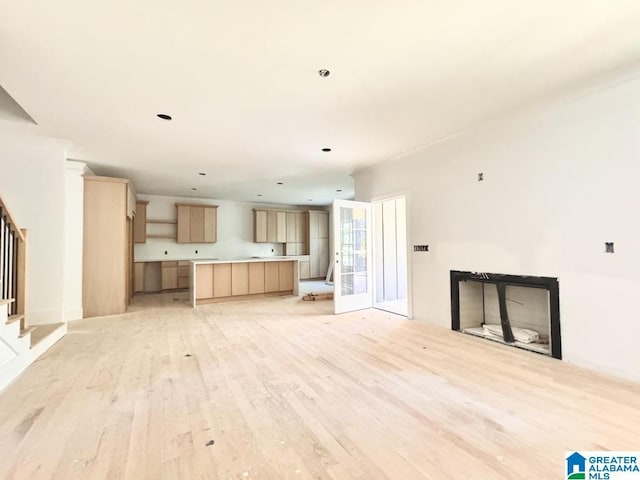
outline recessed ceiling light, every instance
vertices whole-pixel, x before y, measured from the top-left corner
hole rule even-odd
[[[330,71],[327,69],[320,69],[318,72],[318,74],[322,77],[328,77],[330,75]]]
[[[206,176],[206,173],[202,172],[199,172],[198,175],[201,176]]]
[[[262,197],[264,195],[261,194],[257,194],[258,197]]]
[[[196,191],[197,189],[198,188],[192,187],[191,190]]]
[[[333,150],[330,148],[326,147],[321,149],[323,150],[321,151],[326,152],[330,152]]]
[[[336,192],[342,192],[342,189],[337,189]]]
[[[171,116],[167,114],[164,114],[160,113],[162,114],[157,114],[157,117],[161,119],[169,121],[170,120],[172,120],[172,118]]]
[[[314,201],[312,199],[308,199],[308,201]]]
[[[283,182],[277,182],[277,185],[283,185]]]

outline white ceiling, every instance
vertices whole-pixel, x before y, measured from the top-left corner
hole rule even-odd
[[[533,103],[579,82],[623,67],[640,59],[640,0],[369,0],[365,1],[247,0],[134,0],[0,0],[0,83],[47,133],[71,140],[77,147],[69,156],[86,161],[99,173],[131,177],[139,192],[298,204],[327,204],[333,197],[348,198],[354,193],[350,172],[359,167],[381,162],[519,106]],[[168,122],[156,118],[156,113],[169,113],[175,120]],[[332,71],[326,79],[316,73],[321,67]],[[322,147],[332,147],[332,153],[322,153]]]

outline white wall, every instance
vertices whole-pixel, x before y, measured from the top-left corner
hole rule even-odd
[[[147,208],[147,219],[167,220],[176,218],[176,210],[175,203],[190,203],[218,205],[217,218],[217,242],[213,244],[178,244],[173,240],[148,238],[146,244],[135,244],[134,257],[136,261],[146,261],[206,258],[234,259],[255,256],[270,256],[283,255],[283,244],[253,243],[253,207],[295,209],[293,206],[277,205],[279,206],[210,199],[199,199],[139,194],[136,199],[149,201]],[[159,225],[148,225],[147,233],[175,232],[175,226]]]
[[[461,270],[559,277],[563,355],[567,361],[640,381],[638,301],[640,292],[640,79],[636,78],[493,123],[414,152],[403,158],[355,173],[357,200],[364,200],[401,191],[408,193],[410,244],[429,244],[430,252],[411,253],[414,318],[450,329],[450,299],[449,270]],[[604,253],[606,241],[615,242],[615,254]],[[477,182],[478,172],[483,172],[485,181]]]
[[[83,228],[84,180],[83,175],[92,173],[84,162],[68,160],[65,164],[65,254],[64,277],[64,317],[65,321],[83,318],[83,298],[82,294],[83,268]]]
[[[0,120],[0,193],[21,228],[28,229],[27,298],[26,311],[29,324],[63,322],[63,287],[65,244],[65,143],[42,136],[38,127]]]

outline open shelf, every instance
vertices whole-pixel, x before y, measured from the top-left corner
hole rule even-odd
[[[149,238],[169,239],[176,239],[178,235],[174,234],[168,234],[164,235],[158,234],[147,234],[146,237]]]
[[[147,223],[156,224],[177,224],[177,221],[175,220],[165,220],[151,219],[147,219],[146,221]]]

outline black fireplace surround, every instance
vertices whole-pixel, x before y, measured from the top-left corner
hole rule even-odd
[[[451,291],[451,329],[460,332],[460,308],[459,283],[471,280],[477,282],[495,284],[497,289],[500,307],[500,316],[504,341],[509,344],[514,341],[506,308],[505,289],[508,285],[545,289],[549,291],[550,321],[550,337],[551,357],[558,359],[562,358],[559,301],[559,284],[557,278],[548,277],[528,276],[460,271],[450,271]]]

